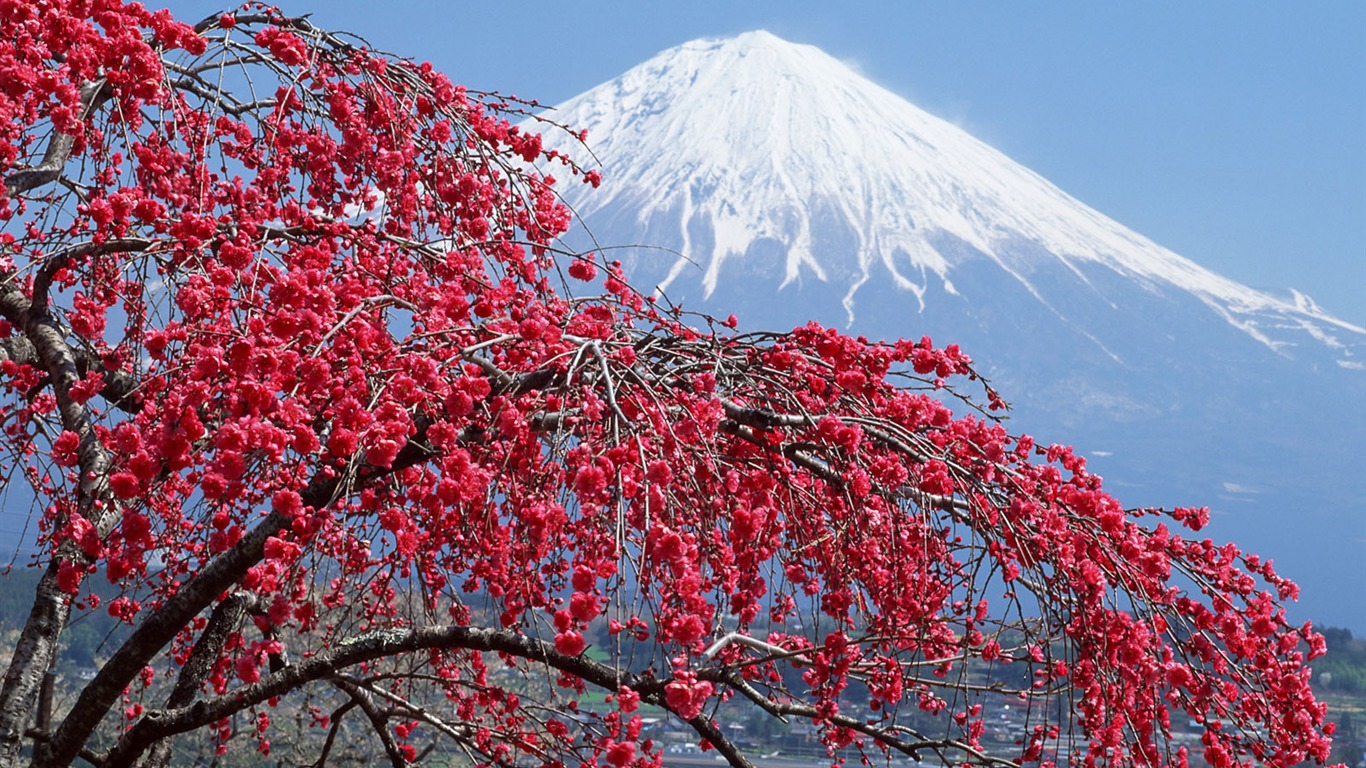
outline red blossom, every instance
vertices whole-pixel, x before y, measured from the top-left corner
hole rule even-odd
[[[260,671],[258,659],[251,655],[243,655],[238,657],[234,665],[237,676],[245,683],[249,684],[254,683],[260,680]]]
[[[582,634],[576,631],[565,631],[556,635],[554,639],[554,646],[557,651],[568,656],[577,656],[585,651],[587,645]]]
[[[619,707],[622,711],[627,713],[634,712],[638,707],[640,699],[640,695],[635,691],[623,686],[617,693],[617,699]]]
[[[682,718],[688,720],[698,717],[715,690],[712,683],[704,681],[697,681],[694,672],[675,673],[675,679],[665,685],[665,699],[668,706]]]
[[[590,260],[591,256],[574,260],[569,266],[568,271],[570,276],[583,281],[592,281],[596,275],[597,270],[596,265]]]
[[[52,457],[55,464],[64,467],[73,467],[77,465],[78,461],[79,436],[75,433],[70,431],[64,431],[52,444]]]
[[[57,576],[57,586],[62,592],[73,595],[79,592],[81,581],[84,576],[84,568],[72,562],[64,562],[58,567]]]
[[[127,499],[137,496],[140,492],[140,484],[136,476],[129,472],[117,472],[111,476],[109,480],[110,486],[113,491],[118,497]]]
[[[636,753],[636,745],[628,742],[618,742],[611,745],[607,750],[605,755],[609,763],[620,768],[629,764],[635,759]]]
[[[274,493],[271,500],[273,509],[283,515],[290,518],[297,517],[303,510],[302,498],[296,491],[288,490],[281,490]]]

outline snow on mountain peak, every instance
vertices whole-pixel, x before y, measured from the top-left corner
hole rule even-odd
[[[776,241],[785,254],[781,285],[816,281],[840,291],[849,322],[853,322],[859,292],[871,280],[886,280],[915,296],[922,313],[930,287],[955,295],[952,274],[965,253],[987,256],[1047,304],[1030,282],[1030,259],[1053,258],[1083,279],[1082,265],[1103,266],[1146,287],[1173,286],[1198,297],[1231,324],[1274,349],[1279,343],[1265,329],[1290,313],[1331,339],[1330,332],[1366,333],[1303,302],[1285,302],[1212,273],[1114,222],[955,126],[920,109],[813,46],[788,42],[762,30],[730,38],[695,40],[663,52],[618,77],[558,106],[553,119],[587,131],[606,180],[599,190],[568,193],[579,216],[593,229],[606,219],[655,233],[672,228],[669,244],[682,254],[658,283],[661,290],[699,266],[705,295],[713,293],[734,260],[742,260],[756,243]],[[835,253],[820,249],[820,233],[833,229],[855,245]],[[548,143],[568,145],[568,137],[547,136]]]

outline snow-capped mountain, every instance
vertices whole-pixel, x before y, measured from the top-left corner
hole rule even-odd
[[[1223,534],[1291,562],[1311,593],[1336,595],[1310,607],[1315,616],[1366,626],[1366,578],[1333,562],[1359,561],[1366,550],[1366,508],[1354,487],[1366,473],[1366,330],[1336,318],[1298,291],[1272,296],[1215,274],[1109,219],[950,123],[928,114],[814,47],[789,43],[763,31],[722,40],[698,40],[673,48],[554,109],[553,120],[588,132],[591,154],[602,164],[603,185],[566,190],[568,200],[599,246],[640,246],[614,251],[638,286],[656,286],[670,301],[723,316],[737,311],[745,327],[789,327],[813,319],[876,338],[928,336],[961,344],[1016,408],[1014,428],[1098,454],[1112,489],[1129,503],[1210,504],[1229,518]],[[1325,551],[1286,543],[1288,512]],[[546,142],[580,158],[589,156],[571,137],[551,132]],[[1351,599],[1341,598],[1341,585],[1354,585]]]
[[[884,278],[914,297],[921,312],[931,284],[956,296],[952,273],[971,254],[985,256],[1047,304],[1029,278],[1033,258],[1018,253],[1026,245],[1084,278],[1082,265],[1097,264],[1146,287],[1171,286],[1197,297],[1227,321],[1273,349],[1298,342],[1276,327],[1286,320],[1327,343],[1343,332],[1366,333],[1319,310],[1306,296],[1284,302],[1212,273],[1110,220],[975,138],[866,79],[813,46],[791,44],[761,30],[729,39],[695,41],[664,52],[612,81],[560,105],[555,117],[592,135],[592,147],[614,182],[579,201],[579,215],[600,226],[629,215],[638,227],[658,233],[663,222],[678,224],[671,240],[682,250],[659,283],[665,291],[683,276],[700,280],[705,297],[715,294],[728,261],[743,259],[757,243],[771,239],[782,245],[781,287],[813,280],[844,290],[841,299],[851,324],[857,319],[858,294],[870,280]],[[852,241],[853,248],[821,248],[833,228]]]

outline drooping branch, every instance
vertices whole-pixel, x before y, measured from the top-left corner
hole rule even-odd
[[[617,691],[625,687],[635,691],[644,702],[672,709],[665,697],[665,681],[593,660],[585,655],[571,656],[555,651],[553,644],[511,630],[448,624],[403,630],[380,630],[356,637],[262,678],[259,682],[210,698],[147,712],[111,751],[103,768],[127,768],[148,746],[176,734],[194,730],[275,697],[283,696],[316,681],[330,681],[341,686],[370,717],[377,730],[383,733],[373,702],[355,699],[365,692],[355,682],[339,675],[348,668],[390,657],[430,650],[462,650],[500,653],[541,664],[558,672],[570,674],[604,690]],[[905,727],[874,725],[849,716],[823,714],[809,704],[770,698],[757,691],[734,669],[722,666],[696,670],[697,679],[736,690],[777,720],[797,717],[811,720],[826,719],[836,726],[856,731],[889,748],[916,759],[925,751],[942,755],[953,750],[977,762],[1007,766],[1014,763],[992,757],[964,742],[948,739],[904,738]],[[698,715],[685,721],[735,768],[753,768],[752,764],[707,715]]]
[[[738,747],[716,724],[711,718],[699,715],[688,720],[688,724],[704,739],[714,747],[720,755],[734,768],[755,768],[754,764],[741,752]]]
[[[785,722],[790,716],[811,720],[826,719],[833,725],[860,733],[887,747],[918,761],[924,751],[934,752],[942,758],[946,750],[955,750],[983,764],[997,764],[1003,766],[1016,766],[1010,761],[992,757],[964,742],[950,739],[927,739],[901,726],[885,726],[873,724],[860,719],[838,714],[822,714],[816,707],[789,699],[781,701],[766,696],[755,688],[734,670],[723,668],[703,669],[697,673],[698,679],[726,686],[740,693],[769,715]],[[901,737],[900,733],[911,733],[915,738],[911,740]]]
[[[354,638],[266,676],[258,682],[215,697],[202,699],[186,706],[149,711],[124,736],[110,755],[106,768],[128,767],[152,742],[201,727],[274,697],[282,696],[309,683],[326,680],[341,671],[363,663],[417,651],[458,649],[503,653],[532,661],[577,677],[606,690],[618,690],[623,684],[641,693],[642,699],[665,707],[662,682],[627,672],[584,656],[568,656],[555,650],[552,644],[512,631],[457,625],[444,625],[402,630],[381,630]]]
[[[75,136],[69,133],[57,132],[50,138],[42,159],[36,166],[13,172],[5,178],[5,191],[8,196],[15,197],[33,189],[51,183],[59,178],[75,146]],[[111,94],[103,79],[82,84],[80,95],[80,118],[85,119]]]
[[[152,246],[152,241],[140,238],[121,238],[106,240],[102,242],[86,242],[66,248],[51,256],[41,266],[34,277],[30,312],[37,316],[43,316],[48,312],[49,296],[52,281],[57,274],[73,262],[95,255],[144,251]]]
[[[372,681],[356,679],[346,675],[337,675],[330,679],[335,684],[343,683],[353,688],[366,691],[370,696],[385,699],[393,703],[403,716],[415,718],[469,749],[476,729],[468,724],[463,723],[456,725],[442,717],[432,709],[404,698],[394,693],[375,686]]]
[[[502,653],[536,662],[558,671],[571,674],[605,690],[614,691],[625,685],[640,694],[643,701],[668,708],[662,682],[652,677],[643,677],[583,656],[569,656],[556,651],[552,644],[513,631],[465,626],[432,626],[409,630],[376,631],[348,641],[262,678],[259,682],[216,697],[202,699],[191,704],[150,711],[132,727],[108,755],[102,768],[128,768],[149,746],[176,734],[193,730],[275,697],[282,696],[313,682],[330,680],[343,686],[382,734],[382,722],[376,722],[373,703],[353,698],[364,691],[335,677],[343,669],[389,657],[426,650],[467,650]],[[734,768],[754,768],[710,718],[699,715],[686,721],[705,739],[710,741]]]
[[[347,714],[357,707],[355,699],[349,699],[331,713],[328,730],[318,754],[318,758],[313,764],[313,768],[321,768],[326,765],[341,729],[342,722]]]
[[[136,377],[124,371],[110,369],[94,355],[84,348],[72,348],[71,352],[76,361],[77,371],[83,375],[91,371],[97,372],[105,383],[100,395],[109,406],[128,414],[135,414],[141,409],[142,400],[138,393],[139,383]],[[0,362],[8,360],[20,365],[41,366],[42,361],[32,343],[23,335],[13,335],[0,340]]]
[[[242,578],[248,569],[262,560],[267,541],[289,527],[292,519],[278,511],[271,511],[234,545],[203,568],[158,609],[145,619],[87,685],[35,763],[39,765],[65,765],[85,742],[108,710],[140,671],[178,632]],[[434,453],[423,441],[420,429],[386,469],[368,467],[354,477],[330,468],[320,471],[300,495],[305,506],[319,509],[330,506],[342,495],[430,458]]]

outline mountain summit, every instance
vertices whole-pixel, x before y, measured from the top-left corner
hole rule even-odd
[[[985,257],[1063,318],[1067,315],[1030,276],[1061,267],[1086,280],[1088,271],[1100,267],[1147,288],[1169,287],[1195,296],[1223,319],[1269,347],[1286,350],[1314,339],[1342,351],[1339,365],[1362,367],[1362,354],[1337,335],[1366,335],[1366,331],[1330,316],[1301,295],[1284,301],[1221,277],[1131,231],[1065,194],[1054,185],[953,125],[922,110],[813,46],[790,43],[762,30],[727,39],[693,41],[667,51],[558,107],[555,118],[587,132],[610,180],[603,189],[575,200],[579,214],[593,226],[629,224],[657,235],[681,253],[657,280],[663,291],[699,280],[704,298],[711,296],[746,257],[775,244],[780,252],[779,287],[817,282],[837,291],[849,324],[858,318],[859,295],[870,281],[885,281],[916,298],[912,309],[922,313],[931,292],[959,296],[953,273],[966,262]]]
[[[1314,618],[1361,627],[1366,591],[1342,598],[1340,585],[1358,583],[1364,542],[1341,532],[1361,529],[1366,509],[1357,485],[1366,467],[1366,330],[1332,316],[1300,292],[1273,296],[1217,275],[1111,220],[962,130],[918,108],[814,47],[754,31],[731,39],[693,41],[669,50],[554,109],[553,120],[586,131],[605,180],[599,190],[576,184],[564,194],[591,235],[570,247],[643,246],[613,250],[637,286],[654,286],[672,302],[723,316],[736,311],[746,327],[788,328],[813,319],[873,338],[921,337],[958,342],[1015,406],[1011,429],[1078,445],[1127,502],[1139,504],[1212,504],[1216,537],[1234,538],[1271,556],[1325,600],[1311,607]],[[547,143],[581,159],[588,154],[571,136],[550,134]]]

